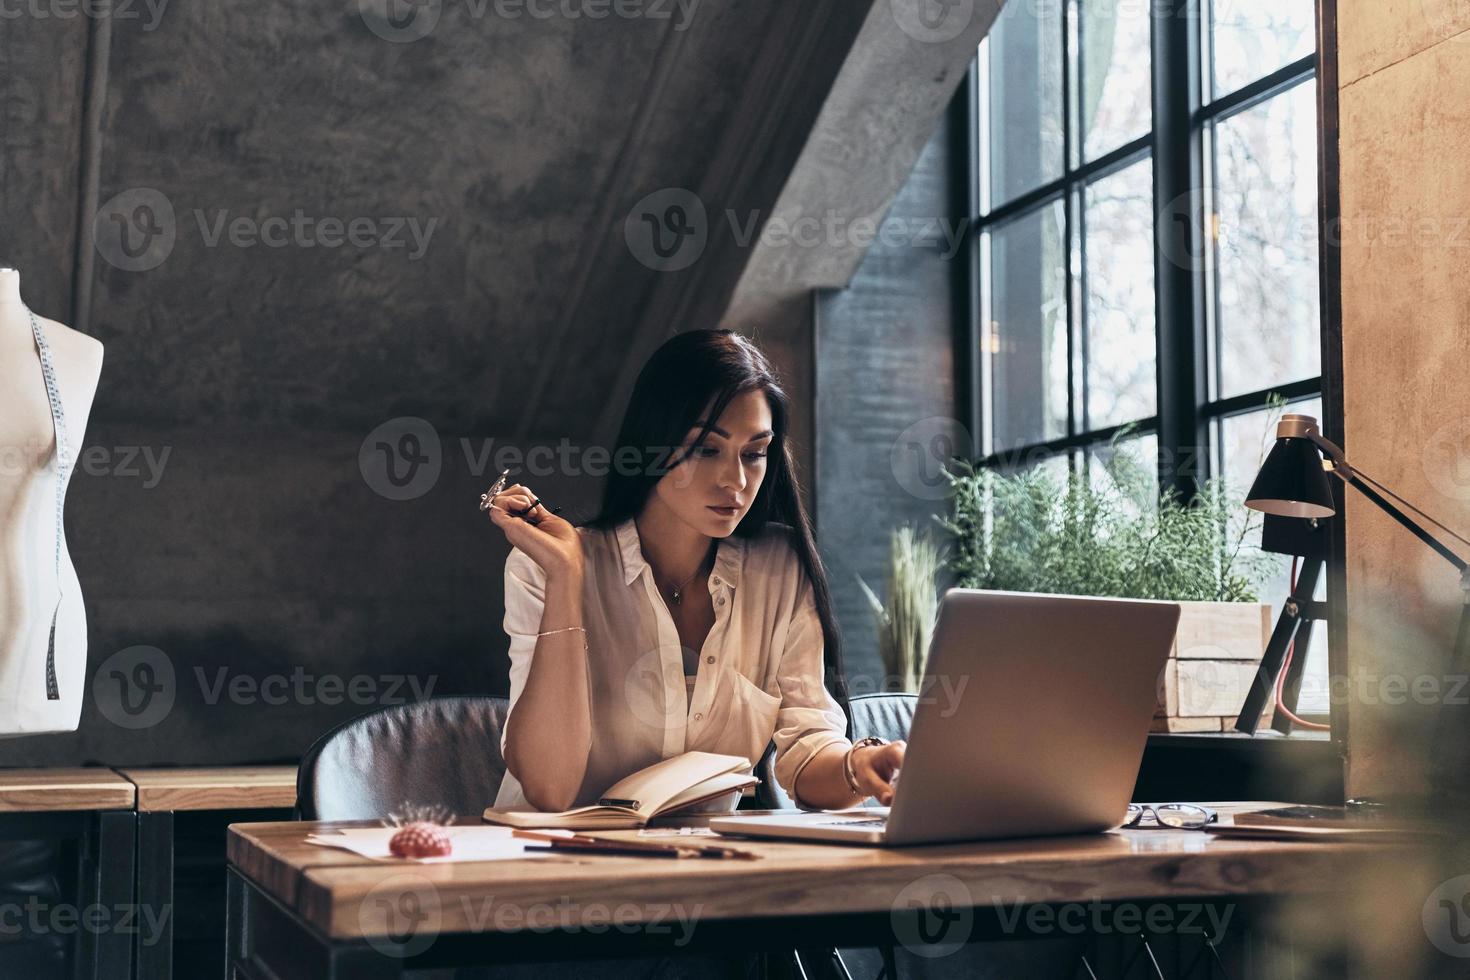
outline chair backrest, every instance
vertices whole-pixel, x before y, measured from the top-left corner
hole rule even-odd
[[[875,693],[851,698],[849,702],[850,729],[853,740],[872,735],[891,741],[907,739],[919,695],[908,693]],[[757,768],[761,782],[757,789],[757,802],[760,807],[770,809],[789,809],[795,807],[795,803],[775,781],[774,746],[769,744]],[[863,805],[877,805],[876,800],[869,798]]]
[[[441,805],[455,814],[477,814],[494,803],[506,769],[500,748],[501,732],[510,707],[505,697],[448,697],[383,708],[343,723],[319,738],[307,751],[298,770],[296,814],[300,820],[380,819],[409,805]]]

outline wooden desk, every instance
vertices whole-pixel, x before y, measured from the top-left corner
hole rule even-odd
[[[295,806],[297,767],[288,765],[198,768],[121,769],[117,772],[137,788],[137,808],[140,812],[189,811],[245,809],[289,809]]]
[[[609,928],[610,923],[647,926],[697,918],[689,950],[910,944],[905,931],[924,903],[946,901],[973,909],[1147,898],[1163,902],[1334,891],[1366,859],[1393,854],[1392,849],[1365,845],[1226,840],[1190,831],[1140,830],[1078,837],[940,845],[895,849],[747,840],[738,845],[763,854],[757,861],[680,860],[571,854],[514,861],[433,865],[373,861],[303,843],[306,835],[331,823],[232,824],[229,839],[229,959],[246,976],[397,977],[406,966],[553,958],[670,948],[671,929],[660,937]]]
[[[297,767],[291,765],[214,767],[130,768],[117,771],[137,793],[138,905],[158,916],[158,934],[136,944],[135,977],[151,980],[169,980],[173,972],[174,891],[176,814],[183,812],[291,809],[295,804]]]
[[[132,810],[135,800],[135,789],[132,783],[107,768],[65,768],[61,769],[0,769],[0,813],[50,813],[74,811]]]
[[[123,915],[132,901],[136,843],[135,786],[106,768],[64,768],[60,769],[0,769],[0,838],[11,840],[46,840],[75,839],[81,841],[78,875],[80,883],[79,908],[101,906],[111,917]],[[132,935],[117,929],[84,929],[77,929],[74,953],[77,963],[76,975],[103,978],[130,977]]]

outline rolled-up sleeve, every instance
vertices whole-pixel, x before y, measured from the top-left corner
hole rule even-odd
[[[505,610],[503,626],[509,638],[509,695],[510,713],[502,727],[500,744],[503,758],[509,728],[515,705],[526,684],[541,625],[546,593],[546,575],[538,564],[518,548],[513,548],[506,560],[504,578],[504,600]]]
[[[797,796],[795,786],[801,772],[817,753],[832,744],[850,744],[845,735],[847,720],[840,705],[823,683],[824,636],[811,582],[804,571],[799,571],[800,581],[794,613],[788,629],[777,675],[781,699],[773,740],[775,745],[775,775],[778,783],[798,806],[807,809]]]

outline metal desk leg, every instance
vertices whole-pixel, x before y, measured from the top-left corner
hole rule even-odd
[[[81,897],[82,917],[85,922],[88,908],[101,907],[100,928],[80,928],[75,975],[103,980],[127,980],[132,977],[132,928],[123,928],[128,923],[137,924],[134,891],[136,832],[136,814],[132,811],[100,811],[94,817],[83,845],[85,893]]]
[[[242,960],[246,951],[249,922],[250,895],[244,877],[232,869],[226,869],[226,914],[224,980],[234,980],[236,973],[236,964]]]
[[[402,980],[402,962],[385,956],[373,949],[359,946],[335,951],[329,957],[329,980]]]
[[[173,812],[138,812],[138,897],[140,928],[137,936],[135,976],[141,980],[171,980],[175,905],[174,900],[174,832],[175,816]]]
[[[282,906],[232,867],[227,872],[227,903],[225,980],[234,980],[277,975],[269,959],[279,956],[290,958],[303,975],[326,980],[402,980],[404,961],[388,956],[362,942],[334,944],[312,930],[291,910]]]

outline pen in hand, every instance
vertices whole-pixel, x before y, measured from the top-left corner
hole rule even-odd
[[[510,469],[506,468],[496,481],[480,498],[479,510],[483,512],[495,506],[494,501],[495,497],[504,491],[508,485]],[[512,516],[524,518],[534,526],[539,524],[539,520],[526,517],[538,506],[544,506],[539,499],[534,499],[527,508],[521,511],[505,511]],[[554,515],[562,513],[563,507],[552,508],[546,511]]]

